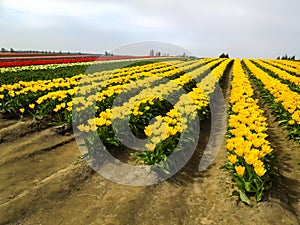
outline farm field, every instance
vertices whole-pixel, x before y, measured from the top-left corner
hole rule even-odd
[[[42,65],[24,65],[16,59],[17,67],[4,65],[0,69],[0,209],[0,224],[286,224],[300,224],[300,151],[300,63],[288,60],[238,59],[213,58],[199,59],[167,57],[119,59],[95,62],[72,62]],[[107,179],[94,171],[85,160],[90,157],[96,161],[99,153],[90,145],[96,135],[114,157],[131,165],[162,165],[167,172],[175,162],[168,162],[168,157],[175,152],[185,164],[172,176],[158,183],[136,186],[132,178],[120,184],[112,181],[120,179],[117,173],[112,179]],[[121,127],[124,119],[129,121],[129,127],[134,136],[145,141],[140,153],[124,144],[122,138],[117,137],[113,125]],[[203,171],[199,171],[199,164],[212,135],[218,136],[222,143],[211,163]],[[213,131],[215,117],[226,123],[225,133]],[[83,158],[76,135],[83,135],[86,152]],[[224,110],[212,105],[219,102],[224,97]],[[155,179],[161,175],[152,170],[149,179]],[[190,154],[185,147],[195,145],[195,151]],[[116,104],[122,92],[126,98]],[[219,87],[222,95],[215,95]],[[134,143],[129,137],[129,144]],[[103,161],[104,166],[110,162]],[[129,175],[125,172],[122,177]]]
[[[62,64],[72,63],[89,62],[99,61],[116,60],[129,59],[133,57],[127,56],[104,56],[100,57],[96,55],[55,55],[45,56],[41,55],[35,56],[23,56],[17,57],[9,56],[1,57],[1,53],[0,56],[0,68],[7,67],[29,66],[36,65]],[[146,57],[140,57],[143,58],[148,58]]]

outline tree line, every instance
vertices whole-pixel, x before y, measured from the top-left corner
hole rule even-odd
[[[69,52],[62,52],[61,50],[59,51],[41,50],[14,50],[13,48],[7,49],[2,47],[1,49],[1,53],[27,53],[44,54],[72,54]],[[81,54],[81,52],[76,52],[78,53],[71,53],[74,54]]]
[[[286,53],[285,55],[280,57],[279,55],[277,58],[277,59],[288,60],[296,60],[295,57],[295,55],[291,56],[288,56]]]

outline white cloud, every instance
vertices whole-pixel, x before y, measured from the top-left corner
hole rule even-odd
[[[139,27],[148,28],[168,28],[172,27],[171,23],[169,23],[158,18],[153,17],[149,17],[138,15],[134,15],[136,16],[130,16],[129,22],[133,25],[135,25]]]
[[[71,1],[73,0],[43,0],[39,1],[33,0],[3,0],[2,3],[2,7],[5,7],[9,9],[14,10],[28,14],[33,14],[47,16],[59,16],[82,17],[88,17],[98,15],[106,15],[118,13],[122,13],[126,9],[126,5],[120,4],[115,4],[108,1],[95,1],[77,0]]]

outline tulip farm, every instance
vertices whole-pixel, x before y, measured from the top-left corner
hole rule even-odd
[[[300,61],[293,60],[210,58],[168,57],[132,57],[116,56],[99,58],[92,55],[54,56],[0,57],[0,194],[0,224],[153,224],[221,224],[300,224],[299,188],[300,180]],[[196,141],[195,150],[184,166],[173,176],[157,184],[141,186],[134,186],[117,184],[97,174],[86,162],[96,152],[87,138],[83,144],[88,151],[82,155],[75,140],[75,133],[99,138],[110,154],[123,162],[137,167],[159,165],[175,152],[182,151],[184,156],[185,147]],[[226,125],[221,148],[215,150],[216,154],[205,170],[199,171],[198,166],[209,139],[212,125],[211,99],[219,86],[225,103],[226,113],[224,117]],[[140,151],[129,148],[117,134],[113,125],[126,119],[134,136],[145,141]],[[201,125],[196,133],[190,130],[196,120]],[[127,97],[120,103],[116,103],[120,95]],[[92,112],[92,117],[87,117],[88,112]],[[168,166],[163,170],[168,174]],[[148,172],[155,175],[155,170]]]

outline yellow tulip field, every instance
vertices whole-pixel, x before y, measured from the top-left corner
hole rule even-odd
[[[123,59],[111,61],[85,62],[51,65],[37,65],[0,68],[0,111],[2,124],[0,128],[0,154],[5,154],[3,149],[8,149],[7,159],[0,163],[0,167],[9,162],[14,147],[6,148],[7,144],[14,142],[18,135],[13,136],[15,131],[6,131],[17,124],[38,123],[41,128],[35,128],[19,135],[19,139],[50,128],[66,129],[70,138],[56,145],[63,146],[74,142],[73,133],[85,136],[83,145],[88,151],[82,155],[75,146],[73,150],[77,156],[69,159],[80,164],[85,160],[90,160],[95,152],[90,137],[99,138],[107,150],[115,156],[127,154],[127,163],[138,166],[170,165],[161,163],[174,153],[186,150],[185,146],[197,141],[197,150],[202,143],[201,136],[194,137],[189,128],[197,121],[202,127],[194,134],[203,132],[209,136],[212,116],[211,105],[213,93],[220,86],[226,109],[226,132],[223,136],[223,146],[215,151],[217,155],[222,155],[221,165],[217,168],[232,185],[223,190],[226,197],[237,196],[237,202],[247,207],[264,202],[268,202],[269,193],[280,185],[281,170],[283,166],[280,156],[281,152],[272,136],[275,128],[282,131],[282,138],[298,147],[300,142],[300,65],[299,61],[264,59],[245,59],[166,57],[161,60],[157,58],[151,59]],[[116,134],[124,119],[128,122],[128,126],[134,137],[144,141],[138,151],[123,143],[123,139]],[[10,204],[10,199],[22,198],[25,193],[21,190],[0,199],[0,203]],[[99,65],[100,70],[87,70],[92,65]],[[201,158],[202,153],[191,155],[191,160],[197,157]],[[14,213],[10,212],[7,218],[13,218]],[[205,171],[215,166],[212,162]],[[1,211],[9,209],[3,204]],[[168,166],[162,169],[168,174]],[[27,153],[34,156],[41,153]],[[12,171],[6,180],[13,176]],[[10,186],[18,188],[12,182]],[[190,164],[188,158],[186,167]],[[300,151],[295,147],[294,152]]]

